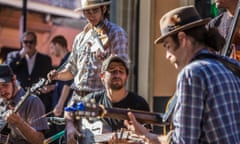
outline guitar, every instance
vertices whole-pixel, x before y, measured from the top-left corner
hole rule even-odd
[[[29,96],[34,93],[41,88],[46,84],[46,80],[43,78],[39,80],[39,81],[26,91],[25,95],[21,97],[21,99],[18,103],[14,108],[14,111],[15,113],[18,112],[18,111],[22,105]],[[8,128],[7,123],[6,121],[1,121],[0,134],[0,141],[5,141],[4,143],[6,143],[7,138],[8,140],[8,134],[10,133],[10,129]]]
[[[163,114],[161,113],[149,112],[138,110],[127,109],[121,108],[109,108],[105,107],[102,105],[97,105],[94,100],[89,100],[91,101],[80,101],[78,102],[74,105],[73,106],[64,108],[65,111],[72,113],[76,116],[79,117],[86,117],[91,120],[91,118],[101,118],[106,117],[116,119],[127,120],[129,119],[127,114],[128,112],[132,112],[135,116],[137,120],[141,123],[152,124],[160,126],[164,126],[169,124],[169,122],[167,121],[163,122]]]
[[[127,114],[128,112],[132,112],[135,116],[135,117],[139,122],[147,124],[152,124],[160,126],[168,125],[169,124],[168,120],[164,121],[163,120],[163,114],[161,113],[148,112],[139,110],[135,110],[122,108],[107,108],[102,105],[100,105],[96,104],[95,99],[90,99],[92,100],[87,100],[81,101],[81,100],[75,103],[72,106],[63,108],[65,111],[70,113],[74,118],[80,121],[84,118],[86,118],[91,121],[96,120],[96,118],[99,119],[106,117],[116,119],[127,120],[129,119]],[[95,135],[95,136],[91,133],[90,137],[88,134],[90,132],[83,131],[87,129],[81,130],[81,132],[85,133],[88,137],[86,138],[88,142],[90,140],[96,142],[101,142],[101,140],[98,140],[99,137],[104,138],[106,138],[102,141],[107,141],[113,136],[113,133],[107,134]],[[81,141],[80,141],[80,143],[85,143]]]
[[[83,144],[94,143],[103,143],[107,142],[113,138],[114,136],[116,139],[117,140],[122,141],[133,144],[143,144],[143,142],[142,138],[135,134],[130,131],[124,130],[126,129],[120,129],[122,130],[113,133],[111,132],[103,133],[102,135],[102,132],[104,128],[102,121],[96,120],[98,121],[93,122],[89,122],[88,120],[83,118],[82,121],[82,127],[83,125],[82,133],[88,138],[85,138],[85,141],[87,141]],[[49,144],[53,142],[62,137],[63,137],[64,140],[64,136],[65,130],[62,131],[44,140],[43,144]],[[61,118],[63,119],[65,118]],[[61,120],[63,121],[65,120]]]

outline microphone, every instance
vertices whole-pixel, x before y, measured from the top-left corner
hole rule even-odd
[[[65,119],[61,117],[47,117],[48,122],[58,125],[65,125]]]

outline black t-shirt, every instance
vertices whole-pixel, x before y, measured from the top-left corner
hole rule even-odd
[[[103,90],[103,91],[91,93],[84,97],[84,99],[92,99],[92,98],[96,100],[96,104],[100,104],[107,108],[117,107],[118,108],[127,108],[135,110],[137,110],[150,111],[149,106],[145,99],[137,94],[132,92],[128,92],[128,94],[125,98],[120,101],[116,103],[112,103],[107,96],[107,94],[105,90]],[[123,120],[114,119],[108,118],[103,118],[103,123],[108,126],[113,130],[111,131],[115,131],[119,129],[124,127]]]

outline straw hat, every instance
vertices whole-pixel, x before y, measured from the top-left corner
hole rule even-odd
[[[105,5],[109,5],[111,2],[111,0],[81,0],[81,7],[79,8],[77,8],[73,11],[77,11],[76,12],[88,9],[92,9],[91,8],[100,6]]]
[[[160,28],[161,36],[154,41],[155,44],[161,43],[163,40],[165,38],[170,35],[174,34],[180,31],[186,30],[194,27],[201,26],[207,24],[210,20],[210,18],[202,19],[201,17],[194,6],[190,5],[191,6],[186,6],[174,9],[166,13],[160,20]]]

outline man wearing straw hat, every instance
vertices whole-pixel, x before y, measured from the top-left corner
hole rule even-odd
[[[111,2],[110,0],[81,0],[81,7],[74,10],[77,12],[81,12],[87,20],[88,22],[83,31],[76,36],[73,44],[72,51],[66,64],[63,70],[58,71],[54,70],[48,73],[48,80],[65,80],[63,81],[74,79],[74,81],[71,87],[74,91],[73,96],[73,100],[77,98],[83,97],[89,93],[100,90],[105,89],[99,76],[101,69],[102,62],[110,55],[117,55],[123,59],[124,61],[128,62],[128,40],[127,35],[123,28],[109,21],[109,6]],[[67,127],[73,127],[72,118],[66,115],[66,119],[70,119],[67,123]]]
[[[175,67],[179,72],[177,82],[176,96],[177,98],[175,108],[173,114],[173,122],[174,130],[168,135],[169,137],[157,135],[149,132],[137,122],[133,114],[129,113],[130,121],[125,121],[126,126],[137,133],[145,136],[147,142],[155,144],[160,144],[168,143],[170,138],[173,143],[181,144],[185,143],[190,144],[206,143],[217,144],[221,143],[225,144],[234,143],[240,143],[240,124],[239,120],[240,116],[240,79],[239,70],[236,74],[233,69],[229,68],[229,65],[239,67],[240,65],[236,60],[230,59],[227,57],[217,55],[209,51],[209,47],[216,50],[223,46],[223,44],[218,42],[224,41],[224,38],[214,29],[206,29],[205,25],[210,19],[201,19],[194,6],[186,6],[171,10],[160,19],[160,26],[161,36],[155,41],[155,45],[161,43],[166,50],[166,57]]]

